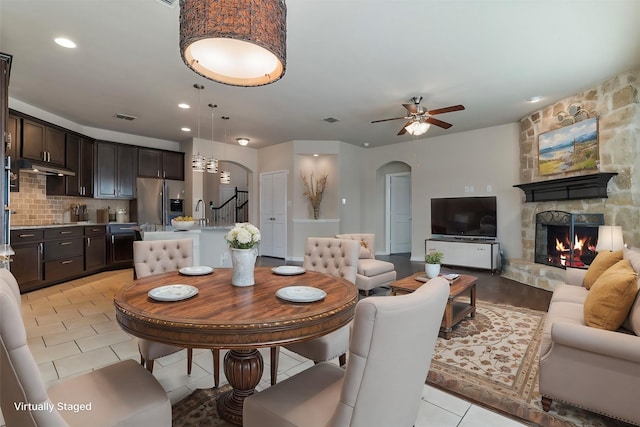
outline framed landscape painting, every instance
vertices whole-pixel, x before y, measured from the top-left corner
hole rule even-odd
[[[539,135],[538,159],[539,175],[548,175],[580,170],[597,169],[599,156],[598,139],[598,122],[596,116],[565,127],[544,133]]]

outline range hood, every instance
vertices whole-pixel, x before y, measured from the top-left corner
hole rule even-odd
[[[76,174],[73,170],[46,162],[26,159],[18,159],[16,163],[17,168],[25,172],[33,173],[56,176],[75,176]]]

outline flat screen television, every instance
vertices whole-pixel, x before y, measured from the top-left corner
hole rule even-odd
[[[431,198],[431,234],[436,235],[469,238],[497,238],[497,212],[495,195],[486,197]]]

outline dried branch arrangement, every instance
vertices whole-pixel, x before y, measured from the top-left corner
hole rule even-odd
[[[315,180],[312,172],[308,178],[301,173],[301,177],[305,188],[304,194],[310,201],[314,211],[314,219],[319,219],[319,210],[323,195],[326,187],[328,175],[325,173]]]

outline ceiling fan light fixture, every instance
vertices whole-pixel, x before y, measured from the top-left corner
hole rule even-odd
[[[414,121],[405,127],[408,133],[412,135],[417,136],[421,135],[425,133],[429,130],[430,126],[430,124],[422,121]]]
[[[198,74],[208,79],[228,85],[250,87],[270,84],[283,77],[286,67],[286,6],[284,0],[239,0],[232,2],[220,0],[180,0],[180,49],[182,58],[186,65]]]

